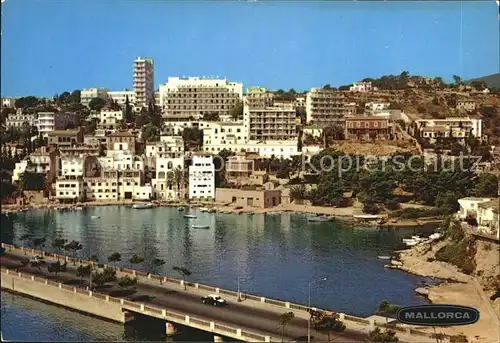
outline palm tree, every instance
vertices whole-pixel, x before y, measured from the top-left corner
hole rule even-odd
[[[22,244],[25,244],[27,240],[28,241],[32,240],[33,236],[32,234],[25,234],[23,235],[18,239],[24,243]],[[25,256],[26,254],[26,249],[24,252]]]
[[[151,273],[156,274],[157,270],[165,264],[165,261],[161,259],[156,258],[152,260],[151,265]],[[160,278],[160,282],[162,281]]]
[[[59,261],[57,261],[57,262],[49,264],[48,267],[48,272],[50,273],[54,272],[56,277],[59,272],[63,271],[63,268]]]
[[[116,271],[116,262],[120,262],[121,260],[121,254],[117,252],[113,252],[108,258],[108,262],[112,262],[114,264],[114,268]]]
[[[167,173],[166,184],[167,182],[167,186],[170,190],[171,189],[174,183],[174,173],[172,171],[168,171]]]
[[[345,331],[346,327],[343,323],[343,322],[339,320],[339,316],[335,313],[334,315],[323,317],[320,323],[318,323],[318,327],[316,329],[321,332],[326,332],[328,336],[328,342],[330,342],[330,334],[333,332],[341,332]]]
[[[399,306],[391,304],[386,300],[384,300],[379,303],[378,308],[376,314],[381,315],[386,317],[386,330],[387,332],[388,319],[388,315],[393,314],[399,309]]]
[[[281,336],[281,340],[283,343],[285,326],[294,319],[294,315],[295,316],[293,312],[286,312],[282,314],[281,314],[279,318],[279,324],[280,324],[282,328]]]
[[[187,291],[187,286],[185,281],[185,277],[190,275],[192,274],[187,268],[178,266],[174,266],[173,269],[174,270],[181,274],[183,281],[185,291],[186,289]]]
[[[144,260],[144,258],[140,257],[136,254],[135,254],[130,258],[129,262],[133,265],[142,263]]]
[[[57,259],[59,262],[59,255],[63,253],[62,252],[68,240],[64,239],[57,238],[53,241],[52,245],[53,249],[54,247],[58,253]]]
[[[180,166],[177,166],[174,171],[174,179],[177,189],[177,193],[180,194],[181,194],[181,185],[184,186],[184,173]],[[185,188],[183,187],[182,187],[183,189]],[[183,194],[182,197],[183,199]]]
[[[70,251],[72,252],[73,264],[74,266],[76,263],[75,261],[76,257],[76,252],[84,248],[83,247],[78,241],[73,240],[65,245],[64,248],[65,250]]]
[[[91,266],[89,265],[85,266],[81,265],[77,268],[77,277],[80,277],[80,284],[84,283],[83,282],[83,277],[86,276],[91,273]]]
[[[432,338],[436,339],[436,341],[437,343],[441,343],[446,337],[446,335],[442,333],[437,333],[436,330],[435,326],[433,327],[434,331],[429,337]]]
[[[41,237],[43,238],[34,238],[32,242],[32,245],[37,249],[43,247],[45,242],[45,237]]]

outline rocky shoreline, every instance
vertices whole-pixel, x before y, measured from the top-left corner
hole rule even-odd
[[[395,252],[390,264],[385,268],[396,269],[416,275],[434,278],[439,280],[439,285],[424,285],[415,289],[416,293],[427,298],[431,303],[442,304],[454,304],[468,306],[478,309],[482,315],[477,323],[460,327],[440,327],[441,332],[450,335],[464,334],[468,337],[469,341],[489,343],[497,342],[500,335],[500,329],[499,312],[489,300],[476,276],[465,274],[455,266],[435,259],[435,253],[450,242],[444,240],[438,242],[421,244],[410,249]],[[419,328],[424,331],[433,332],[433,328]],[[491,255],[488,259],[492,259]]]

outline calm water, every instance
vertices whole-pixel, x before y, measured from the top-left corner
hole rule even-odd
[[[160,208],[145,210],[134,210],[123,206],[91,207],[79,212],[60,212],[49,210],[36,210],[8,217],[2,216],[2,242],[24,245],[18,239],[27,232],[39,237],[46,236],[48,248],[54,239],[60,237],[81,242],[85,248],[78,253],[83,257],[96,253],[103,262],[112,252],[119,251],[122,255],[121,266],[130,267],[128,260],[134,253],[146,257],[147,262],[157,257],[167,261],[160,274],[176,276],[171,268],[177,264],[188,268],[192,273],[188,280],[237,290],[238,273],[240,277],[240,289],[245,292],[302,303],[307,303],[307,287],[309,281],[328,277],[327,281],[316,283],[312,288],[311,305],[362,316],[371,315],[376,309],[377,303],[384,299],[396,304],[405,305],[426,303],[424,299],[416,296],[414,291],[419,281],[428,279],[409,275],[395,270],[386,270],[382,267],[387,261],[377,259],[377,255],[387,255],[401,246],[402,233],[384,232],[366,228],[356,228],[338,223],[308,223],[306,215],[287,213],[276,215],[256,214],[252,216],[231,214],[205,213],[192,209],[189,213],[198,215],[196,219],[183,218],[184,213],[172,208]],[[32,324],[30,306],[18,307],[15,302],[2,299],[2,315],[6,306]],[[68,339],[79,340],[79,330],[67,335],[58,336],[58,340]],[[196,230],[189,227],[194,224],[210,225],[211,230]],[[108,338],[92,336],[96,330],[92,330],[90,339],[108,340]],[[8,331],[9,323],[3,323],[4,337]],[[123,327],[118,325],[117,334],[123,335]],[[139,265],[138,269],[144,269],[148,267]],[[54,307],[54,311],[65,311]],[[31,299],[26,304],[34,304]]]

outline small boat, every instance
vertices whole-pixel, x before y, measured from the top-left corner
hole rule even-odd
[[[208,212],[209,210],[209,209],[205,207],[202,207],[198,209],[202,212]]]
[[[85,208],[81,207],[74,207],[76,208],[72,208],[77,211],[81,211]]]
[[[409,241],[405,242],[406,245],[412,247],[410,246],[414,246],[420,243],[419,241],[413,240],[414,241]]]
[[[210,213],[214,213],[217,211],[214,209],[210,209],[206,212]]]
[[[308,218],[308,222],[329,222],[334,220],[334,217],[322,216],[315,216],[317,217],[312,217]]]
[[[178,207],[178,209],[177,207],[178,211],[184,211],[184,207]]]
[[[91,219],[96,219],[100,218],[100,216],[94,215],[93,216],[92,214]]]
[[[195,229],[210,229],[210,226],[206,225],[192,225],[192,228]]]
[[[377,259],[386,260],[390,260],[391,258],[391,256],[388,256],[382,255],[377,257],[379,258]]]
[[[186,214],[185,213],[184,218],[193,219],[198,217],[195,215]]]
[[[137,209],[149,209],[154,207],[155,206],[151,203],[147,203],[145,204],[134,204],[132,207],[132,208]]]
[[[442,234],[440,233],[434,233],[432,234],[428,237],[428,238],[432,240],[434,240],[438,239],[442,237]]]

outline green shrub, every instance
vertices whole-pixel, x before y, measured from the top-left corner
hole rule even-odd
[[[476,252],[475,242],[473,238],[469,236],[467,236],[458,241],[454,241],[438,250],[435,255],[437,260],[449,263],[454,265],[461,269],[464,273],[468,274],[472,274],[474,271],[476,266],[474,261],[474,257]]]

